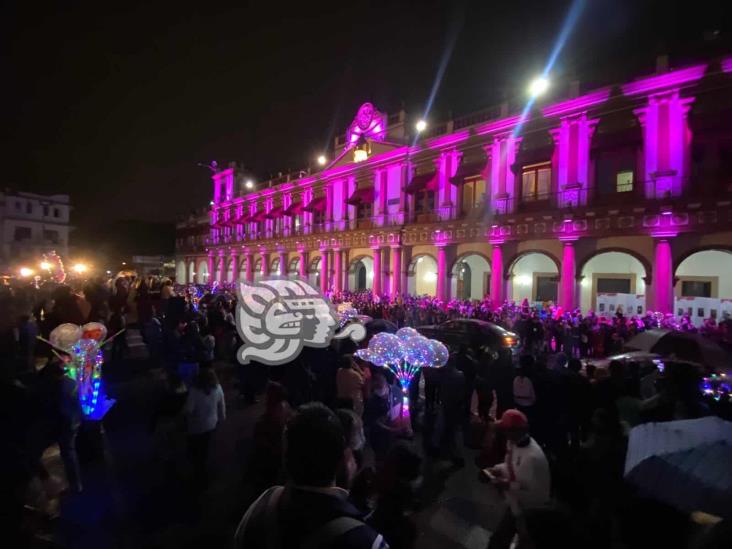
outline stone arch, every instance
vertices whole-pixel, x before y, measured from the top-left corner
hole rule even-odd
[[[257,281],[261,279],[261,275],[262,257],[260,256],[255,259],[253,267],[253,281]]]
[[[491,270],[491,263],[487,256],[481,252],[469,251],[458,256],[451,266],[450,271],[451,295],[459,299],[482,300],[489,291],[490,283],[489,278]]]
[[[229,283],[233,283],[235,280],[235,264],[232,258],[228,258],[226,261],[225,270],[226,277],[225,278],[225,282]]]
[[[674,294],[676,298],[684,297],[691,298],[703,297],[725,299],[732,299],[732,247],[726,246],[705,246],[683,254],[674,268]]]
[[[201,284],[206,284],[210,282],[210,274],[208,268],[208,263],[207,259],[202,259],[199,263],[197,272],[196,273],[196,283]]]
[[[414,295],[436,295],[437,269],[437,260],[432,254],[426,253],[421,253],[411,258],[407,271],[407,293]]]
[[[320,288],[321,266],[321,258],[319,254],[317,257],[311,258],[308,267],[308,281],[312,286],[316,288]]]
[[[287,276],[291,278],[299,275],[299,269],[300,259],[299,254],[289,260],[287,272]]]
[[[694,247],[687,250],[682,253],[675,259],[673,271],[675,273],[683,262],[691,256],[697,253],[707,251],[716,251],[732,253],[732,245],[720,244],[709,244],[711,245],[706,245]]]
[[[247,260],[246,256],[239,261],[238,270],[238,279],[241,283],[246,281],[246,274]]]
[[[521,302],[526,299],[530,303],[557,302],[558,294],[558,283],[561,270],[561,265],[557,258],[550,253],[543,250],[523,250],[522,252],[512,257],[508,263],[507,278],[510,282],[509,299],[517,302]]]
[[[512,272],[515,265],[522,257],[531,254],[535,254],[535,253],[544,255],[551,259],[555,266],[558,273],[561,272],[561,263],[557,256],[550,252],[543,249],[533,248],[522,250],[515,254],[506,262],[506,266],[504,272],[504,278],[508,279],[512,276]]]
[[[270,262],[269,274],[272,275],[279,275],[280,262],[280,258],[278,257],[274,257]]]
[[[175,276],[177,284],[186,284],[186,276],[187,272],[186,265],[185,261],[179,260],[176,264],[176,272]]]
[[[189,283],[195,283],[196,278],[196,274],[195,261],[193,260],[188,263],[187,274],[187,278],[186,282]]]
[[[580,280],[580,306],[582,310],[597,309],[597,294],[604,291],[612,293],[646,295],[646,284],[649,279],[647,263],[642,260],[642,256],[626,251],[602,249],[594,253],[581,263]],[[597,311],[603,313],[614,314],[612,311]]]
[[[348,270],[348,288],[355,291],[373,288],[373,260],[372,256],[365,254],[357,256],[350,260]]]
[[[578,279],[581,279],[584,268],[587,263],[595,257],[603,253],[614,252],[627,254],[638,260],[643,266],[646,274],[645,277],[645,282],[650,283],[652,279],[652,262],[641,253],[632,249],[624,247],[606,247],[596,250],[595,250],[583,257],[577,262],[576,275]]]

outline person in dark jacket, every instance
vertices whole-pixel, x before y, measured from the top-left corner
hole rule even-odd
[[[440,443],[441,450],[457,466],[464,466],[464,460],[460,454],[456,440],[456,432],[459,428],[464,418],[465,386],[465,375],[457,369],[455,357],[450,357],[447,364],[442,370],[440,388],[441,410],[443,421]]]
[[[354,472],[355,465],[350,457],[342,425],[335,413],[319,403],[310,403],[300,407],[287,425],[285,436],[285,466],[289,479],[285,486],[276,486],[265,491],[249,508],[243,517],[235,533],[235,548],[290,549],[327,548],[340,549],[386,549],[388,545],[374,529],[363,522],[359,513],[348,500],[348,492],[336,486],[336,475],[340,467]]]

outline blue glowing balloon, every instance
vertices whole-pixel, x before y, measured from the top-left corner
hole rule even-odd
[[[375,353],[373,353],[368,349],[361,349],[356,351],[355,355],[363,360],[371,363],[377,366],[383,366],[384,363],[380,356]]]
[[[432,364],[429,365],[432,367],[440,367],[444,366],[447,362],[449,358],[449,351],[447,347],[441,342],[433,339],[428,341],[434,355],[434,360]]]
[[[405,344],[406,347],[404,356],[406,361],[411,365],[417,367],[430,367],[435,361],[435,356],[431,346],[430,341],[426,338],[420,336],[408,339]]]
[[[369,343],[368,348],[372,356],[376,355],[381,360],[383,365],[390,364],[396,364],[400,362],[403,356],[403,349],[401,340],[396,335],[383,332],[373,335]]]
[[[420,336],[419,332],[415,329],[410,327],[403,327],[396,332],[396,336],[403,340],[407,340],[413,337]]]

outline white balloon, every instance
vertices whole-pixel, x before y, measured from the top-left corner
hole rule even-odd
[[[58,326],[50,333],[49,340],[54,346],[67,352],[82,336],[82,328],[75,324],[69,323],[65,323]]]

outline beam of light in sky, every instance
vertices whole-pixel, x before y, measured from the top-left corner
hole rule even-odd
[[[430,112],[434,103],[452,54],[464,22],[464,11],[459,7],[460,11],[454,14],[447,34],[445,46],[435,77],[421,120],[428,120]],[[411,145],[416,143],[417,137],[416,135]]]
[[[580,15],[584,9],[587,0],[573,0],[545,66],[541,74],[541,78],[547,79],[571,33],[575,26]],[[522,112],[518,123],[514,129],[513,134],[515,137],[519,134],[536,100],[537,96],[533,94],[527,102]]]

